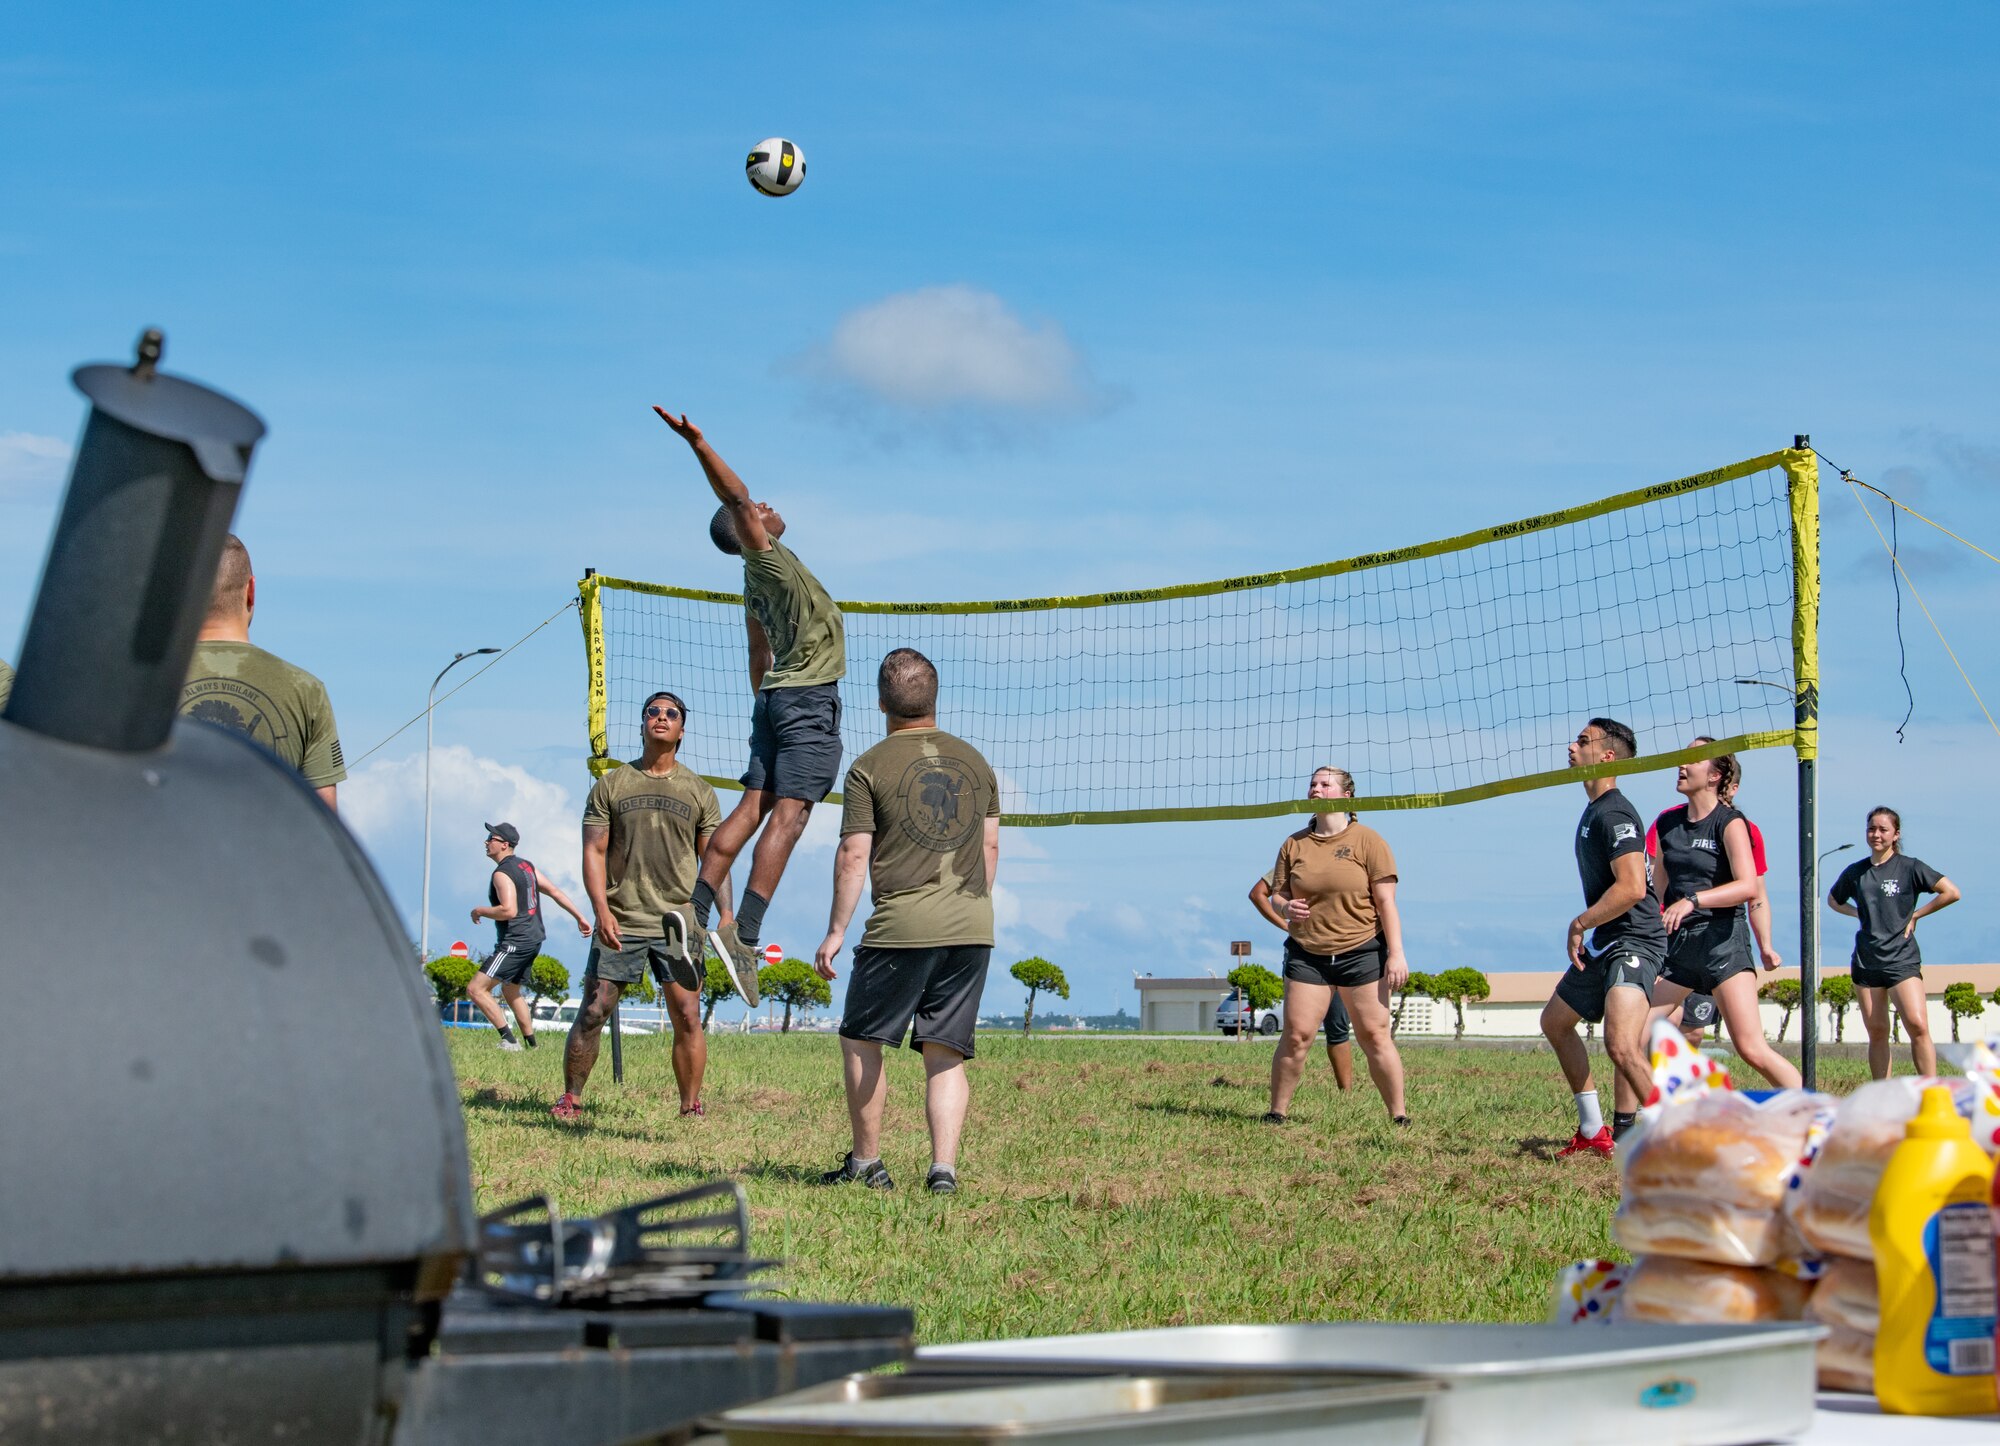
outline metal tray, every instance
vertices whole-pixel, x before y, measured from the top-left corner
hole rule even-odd
[[[726,1413],[714,1422],[734,1446],[796,1446],[800,1443],[942,1443],[1031,1442],[1038,1446],[1106,1446],[1112,1443],[1258,1443],[1262,1446],[1423,1446],[1427,1409],[1438,1388],[1433,1382],[1319,1374],[1309,1379],[1241,1373],[1225,1377],[1098,1376],[1085,1379],[1025,1380],[1016,1375],[939,1372],[920,1377],[861,1375]]]
[[[1242,1371],[1296,1375],[1356,1373],[1430,1379],[1446,1388],[1431,1410],[1428,1440],[1436,1446],[1533,1441],[1538,1446],[1590,1446],[1620,1438],[1642,1439],[1650,1446],[1722,1446],[1790,1437],[1806,1430],[1814,1419],[1814,1345],[1825,1329],[1811,1325],[1692,1326],[1404,1325],[1327,1323],[1298,1325],[1189,1327],[930,1347],[919,1351],[911,1371],[1005,1371],[1036,1377],[1100,1374],[1225,1376]]]

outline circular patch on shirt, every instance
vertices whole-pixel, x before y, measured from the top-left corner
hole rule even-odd
[[[271,697],[255,686],[235,678],[211,676],[192,680],[184,688],[180,711],[184,716],[247,734],[254,741],[274,751],[284,734],[282,717]]]
[[[953,758],[918,758],[907,767],[894,793],[901,808],[904,834],[924,848],[938,853],[951,852],[965,844],[982,820],[976,806],[977,785],[972,771]]]

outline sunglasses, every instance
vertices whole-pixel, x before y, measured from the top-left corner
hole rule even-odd
[[[658,717],[664,718],[669,721],[678,721],[682,719],[683,715],[679,709],[663,705],[648,706],[644,711],[644,717],[649,720]]]

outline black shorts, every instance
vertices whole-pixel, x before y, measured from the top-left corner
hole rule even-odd
[[[842,754],[840,731],[841,705],[836,682],[802,687],[759,690],[753,709],[750,761],[741,779],[746,790],[767,790],[776,797],[818,803],[836,788]]]
[[[1378,937],[1351,950],[1336,955],[1318,954],[1303,948],[1288,938],[1285,950],[1283,978],[1289,981],[1334,988],[1367,986],[1380,980],[1384,973],[1384,939]]]
[[[1682,1003],[1681,1029],[1688,1031],[1704,1030],[1714,1027],[1719,1017],[1717,1007],[1712,996],[1706,993],[1696,992],[1688,995]]]
[[[1711,996],[1722,982],[1737,974],[1756,970],[1750,951],[1748,929],[1739,915],[1725,920],[1711,919],[1707,926],[1677,930],[1669,936],[1667,958],[1658,975],[1663,981]]]
[[[839,1034],[846,1038],[899,1046],[909,1034],[909,1048],[918,1049],[925,1043],[945,1044],[967,1058],[974,1056],[974,1033],[992,946],[964,944],[924,948],[892,948],[863,945],[856,948]]]
[[[596,980],[615,983],[623,987],[639,982],[649,971],[662,986],[682,987],[675,981],[670,961],[678,957],[675,949],[666,938],[640,938],[627,934],[622,936],[620,949],[614,951],[598,939],[593,939],[582,986],[584,999],[587,1004]]]
[[[533,963],[542,941],[536,940],[526,944],[514,942],[499,945],[490,959],[479,967],[481,972],[503,984],[523,985],[529,982]]]
[[[1636,988],[1649,1002],[1653,985],[1660,967],[1660,960],[1649,951],[1623,943],[1614,943],[1601,954],[1592,954],[1586,942],[1582,957],[1584,965],[1565,969],[1553,993],[1581,1018],[1592,1023],[1601,1023],[1604,1017],[1606,1000],[1611,989],[1623,987]]]
[[[1850,963],[1852,984],[1858,988],[1892,988],[1908,979],[1921,979],[1921,960],[1894,963],[1879,967],[1863,963],[1857,950]]]
[[[1351,1020],[1339,990],[1334,989],[1324,1021],[1325,1040],[1328,1045],[1337,1045],[1349,1042],[1352,1036]]]

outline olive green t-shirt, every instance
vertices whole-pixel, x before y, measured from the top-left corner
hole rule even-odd
[[[712,833],[722,820],[715,789],[689,767],[677,764],[665,777],[652,777],[637,762],[626,762],[600,777],[589,794],[583,817],[584,827],[609,826],[606,862],[606,895],[620,932],[633,938],[664,938],[663,916],[670,911],[681,912],[693,928],[688,908],[699,865],[698,839]]]
[[[761,683],[763,689],[810,686],[834,681],[844,676],[846,668],[843,616],[815,577],[783,543],[773,538],[768,552],[743,552],[745,607],[764,629],[774,658]]]
[[[1330,837],[1315,834],[1309,827],[1289,836],[1281,846],[1271,877],[1273,891],[1289,898],[1306,900],[1311,905],[1308,920],[1290,926],[1290,935],[1302,949],[1329,955],[1347,952],[1376,937],[1381,927],[1371,890],[1372,884],[1396,873],[1395,859],[1385,839],[1367,826],[1352,821],[1343,831]]]
[[[240,731],[284,760],[314,789],[336,785],[347,777],[333,711],[323,683],[310,673],[248,642],[205,641],[197,643],[179,707],[181,715]]]
[[[993,906],[984,856],[984,820],[1000,816],[997,782],[993,769],[973,746],[935,727],[900,730],[869,749],[850,767],[845,784],[841,836],[866,832],[874,837],[871,865],[873,908],[861,941],[866,946],[901,948],[993,943]]]
[[[0,708],[4,708],[10,695],[14,679],[14,669],[4,660],[0,658]]]

